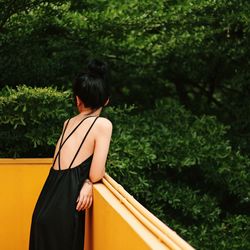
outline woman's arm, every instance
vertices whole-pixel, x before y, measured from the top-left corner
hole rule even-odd
[[[89,175],[89,179],[94,183],[97,182],[102,179],[105,173],[105,167],[111,138],[112,132],[112,124],[108,119],[104,118],[100,118],[97,120],[96,129],[95,142],[94,155],[92,161]]]
[[[93,198],[92,197],[93,183],[101,180],[105,173],[105,166],[109,148],[111,138],[112,130],[112,123],[108,119],[104,118],[100,118],[96,124],[95,146],[94,150],[94,154],[91,165],[90,170],[89,176],[90,182],[86,180],[84,183],[76,202],[77,202],[76,210],[80,211],[81,210],[87,209],[91,206]]]

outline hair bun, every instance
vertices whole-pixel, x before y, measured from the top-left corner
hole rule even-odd
[[[104,78],[107,72],[107,64],[104,62],[97,59],[92,59],[94,60],[89,61],[88,66],[88,72],[91,76],[96,77]]]

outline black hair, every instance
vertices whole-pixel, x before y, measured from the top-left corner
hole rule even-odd
[[[76,103],[76,97],[77,95],[87,108],[97,109],[104,106],[110,96],[108,83],[107,80],[107,64],[102,61],[97,59],[93,59],[88,63],[86,71],[78,75],[75,79],[73,86],[73,94]]]

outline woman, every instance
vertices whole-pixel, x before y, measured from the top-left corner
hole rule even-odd
[[[107,119],[99,116],[103,107],[109,102],[109,89],[105,77],[106,65],[99,60],[94,60],[88,64],[88,71],[78,76],[75,81],[73,87],[73,93],[79,114],[65,121],[61,135],[56,146],[53,163],[41,192],[37,201],[32,217],[29,245],[29,250],[83,250],[84,244],[84,234],[85,212],[92,204],[92,184],[101,180],[105,172],[105,167],[112,131],[112,123]]]

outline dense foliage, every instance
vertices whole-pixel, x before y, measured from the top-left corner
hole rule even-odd
[[[142,0],[123,1],[111,0],[107,1],[99,0],[62,0],[20,0],[12,1],[0,0],[0,84],[14,86],[21,83],[33,86],[44,86],[55,85],[64,89],[69,85],[75,73],[80,70],[89,57],[100,56],[108,61],[112,69],[113,103],[136,103],[140,106],[150,107],[154,100],[162,97],[171,96],[177,99],[195,114],[213,114],[226,124],[230,124],[231,128],[228,132],[235,149],[249,154],[250,150],[249,144],[250,130],[249,110],[250,104],[249,74],[250,54],[249,44],[250,24],[250,2],[246,0]]]
[[[110,115],[118,126],[114,134],[108,171],[121,183],[139,200],[165,222],[173,228],[198,249],[250,249],[250,236],[249,198],[250,192],[249,185],[250,177],[249,173],[250,159],[242,156],[239,152],[234,152],[225,134],[227,129],[213,117],[208,116],[196,117],[192,115],[177,103],[169,100],[158,101],[155,108],[140,114],[123,113]]]
[[[52,149],[54,146],[56,140],[60,133],[60,126],[62,126],[63,122],[73,111],[72,105],[70,101],[70,93],[66,91],[61,93],[56,91],[51,88],[44,88],[36,89],[20,86],[17,90],[6,88],[1,91],[0,102],[0,157],[39,157],[52,156],[53,154]]]
[[[69,88],[74,76],[91,57],[100,57],[108,61],[110,68],[110,81],[112,88],[112,103],[122,108],[107,108],[105,114],[114,122],[114,131],[108,165],[108,172],[141,202],[198,249],[250,249],[249,228],[249,209],[250,97],[250,76],[249,72],[250,58],[250,2],[246,0],[118,0],[18,0],[12,1],[0,0],[0,90],[0,157],[47,157],[53,155],[54,145],[59,135],[64,120],[75,112]],[[33,87],[15,86],[25,84]]]
[[[107,172],[120,183],[146,207],[176,231],[185,239],[198,249],[250,249],[250,218],[247,213],[249,206],[250,189],[249,185],[250,179],[250,159],[239,152],[233,150],[226,136],[227,128],[217,121],[216,117],[208,116],[194,116],[182,106],[172,99],[162,99],[157,101],[152,109],[139,113],[136,107],[128,106],[117,108],[108,107],[103,113],[113,122],[114,129],[107,168]],[[27,157],[48,157],[53,155],[54,146],[62,128],[63,121],[74,113],[73,102],[69,91],[62,92],[50,87],[44,88],[33,88],[20,85],[17,90],[6,88],[0,92],[0,148],[1,156],[8,157],[16,156]]]

